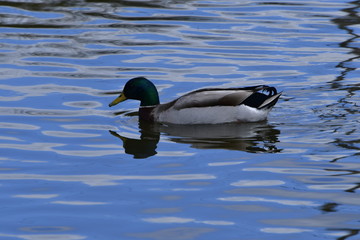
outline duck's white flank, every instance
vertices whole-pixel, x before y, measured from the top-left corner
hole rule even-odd
[[[221,123],[242,122],[256,122],[264,120],[268,117],[267,116],[271,109],[258,109],[249,107],[245,105],[241,105],[237,106],[226,106],[200,107],[187,108],[179,110],[172,108],[162,112],[157,113],[156,110],[154,113],[156,121],[165,123],[182,124],[217,124]]]

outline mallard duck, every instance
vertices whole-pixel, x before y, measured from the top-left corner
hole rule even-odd
[[[265,120],[269,112],[279,99],[281,92],[278,94],[276,88],[263,85],[239,88],[207,88],[193,91],[182,96],[168,103],[160,104],[158,92],[154,84],[144,77],[136,77],[128,81],[120,95],[108,105],[111,107],[128,99],[140,100],[139,119],[152,122],[180,124],[214,124],[236,122],[256,122]]]

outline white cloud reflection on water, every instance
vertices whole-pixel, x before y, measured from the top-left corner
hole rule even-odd
[[[0,233],[0,237],[17,238],[18,238],[26,240],[50,240],[48,239],[57,240],[80,240],[85,239],[88,237],[79,235],[71,234],[18,234],[20,235],[12,234],[4,234]]]
[[[262,202],[275,203],[283,205],[296,206],[318,206],[320,205],[311,201],[298,200],[278,199],[269,199],[257,197],[242,196],[240,197],[229,197],[217,198],[221,201],[238,202]]]
[[[226,225],[233,225],[236,223],[227,221],[210,220],[206,220],[202,221],[190,218],[171,217],[160,217],[156,218],[145,218],[141,220],[152,223],[163,223],[167,224],[176,223],[196,223],[212,225],[221,225],[219,226]]]
[[[80,182],[92,186],[106,186],[117,185],[121,184],[121,181],[134,180],[140,180],[149,181],[153,180],[170,181],[178,181],[201,180],[207,180],[216,179],[215,175],[205,174],[185,174],[163,175],[157,175],[153,176],[149,175],[139,176],[124,175],[126,176],[114,175],[99,174],[89,175],[53,175],[31,174],[0,174],[0,180],[42,180],[47,181],[70,182]]]

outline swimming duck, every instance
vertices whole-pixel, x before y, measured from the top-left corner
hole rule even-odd
[[[207,88],[193,91],[182,96],[168,103],[160,104],[158,92],[154,84],[144,77],[136,77],[128,81],[125,85],[123,90],[119,96],[109,104],[109,108],[128,99],[140,100],[139,116],[140,120],[154,122],[180,124],[215,124],[235,122],[256,122],[265,120],[269,112],[279,99],[281,92],[278,94],[276,88],[263,85],[239,88]]]

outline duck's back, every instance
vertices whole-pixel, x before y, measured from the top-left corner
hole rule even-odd
[[[281,95],[281,93],[277,94],[277,90],[273,87],[264,86],[263,84],[259,86],[248,87],[242,88],[231,88],[223,89],[219,88],[207,89],[202,89],[194,91],[184,95],[173,102],[173,107],[178,110],[186,108],[199,107],[226,106],[235,106],[243,104],[254,108],[258,108],[263,107],[265,102],[276,98]],[[263,91],[268,92],[268,94],[264,94]]]
[[[240,104],[253,93],[249,91],[242,91],[227,89],[200,89],[202,90],[195,91],[187,94],[177,99],[174,103],[174,108],[178,110],[186,108],[200,107],[227,106],[235,106]]]

